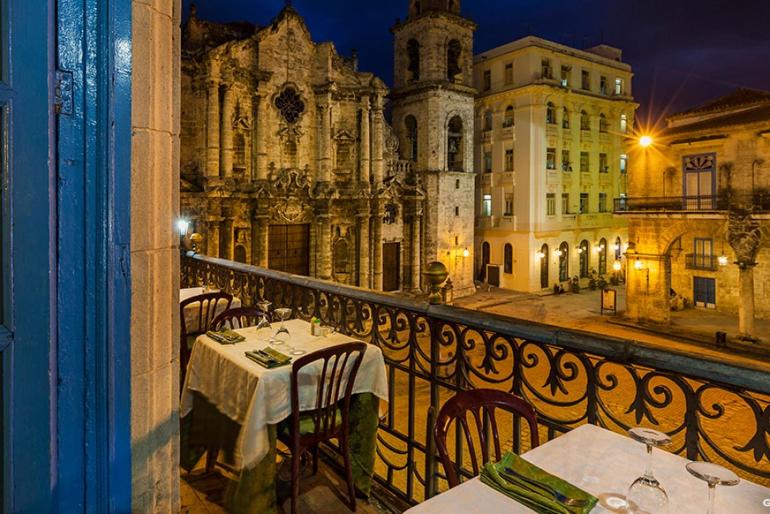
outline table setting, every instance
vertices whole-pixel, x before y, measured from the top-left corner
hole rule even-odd
[[[276,436],[279,427],[291,415],[290,394],[291,364],[295,358],[328,347],[354,341],[350,337],[328,330],[322,335],[314,335],[313,323],[297,319],[289,320],[292,310],[278,308],[273,311],[276,322],[269,321],[269,306],[261,305],[260,309],[266,315],[256,326],[205,334],[197,338],[193,347],[181,396],[180,415],[182,422],[182,467],[190,470],[208,446],[215,446],[222,451],[219,458],[238,474],[238,478],[228,489],[226,503],[233,512],[275,512]],[[369,494],[374,467],[376,433],[380,411],[379,402],[388,400],[388,388],[383,355],[378,347],[368,344],[353,390],[350,419],[351,449],[356,487],[364,496]],[[315,401],[315,391],[309,387],[299,387],[300,412],[312,408]],[[311,368],[300,373],[308,373],[308,384],[312,374],[321,372]]]
[[[691,461],[663,450],[671,445],[671,439],[664,433],[648,428],[633,428],[623,435],[592,425],[583,425],[519,456],[509,452],[499,461],[485,464],[479,475],[410,509],[409,514],[491,513],[495,512],[518,513],[577,514],[620,513],[635,514],[745,514],[770,512],[770,489],[738,477],[735,473],[715,463]]]

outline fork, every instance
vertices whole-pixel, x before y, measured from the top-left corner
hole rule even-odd
[[[551,495],[555,500],[567,506],[581,507],[586,506],[588,502],[586,499],[569,497],[558,491],[549,485],[541,483],[516,471],[509,467],[507,467],[503,470],[508,474],[519,479],[528,484],[539,488]],[[504,478],[507,478],[503,475]]]

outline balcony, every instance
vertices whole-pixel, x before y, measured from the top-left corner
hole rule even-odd
[[[727,363],[716,357],[697,357],[684,352],[521,320],[400,297],[188,253],[181,259],[181,287],[206,285],[230,292],[248,306],[263,298],[278,306],[291,308],[295,317],[310,319],[313,315],[342,333],[379,346],[385,356],[391,399],[379,425],[377,459],[375,466],[375,496],[393,499],[405,507],[419,503],[447,488],[438,466],[432,439],[424,435],[433,423],[433,412],[458,390],[483,387],[496,388],[522,396],[536,407],[541,443],[589,422],[620,433],[636,425],[655,426],[673,438],[672,451],[689,459],[716,460],[748,479],[765,485],[770,482],[766,433],[770,433],[770,383],[763,371]],[[516,418],[505,435],[515,452],[528,448],[528,437]],[[741,431],[735,431],[736,420],[740,420]]]
[[[614,200],[614,210],[615,214],[632,213],[659,213],[674,212],[678,213],[701,212],[714,212],[734,210],[740,210],[758,213],[765,213],[770,212],[770,193],[737,193],[729,195],[658,197],[636,197],[618,198]]]
[[[694,254],[687,254],[685,257],[685,268],[690,270],[713,271],[717,271],[719,267],[717,257],[712,255]]]

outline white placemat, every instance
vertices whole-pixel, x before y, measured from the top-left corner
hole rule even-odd
[[[291,413],[290,396],[290,381],[291,365],[269,370],[248,359],[244,352],[271,346],[286,354],[289,348],[313,352],[327,347],[354,341],[349,337],[334,333],[326,337],[311,336],[309,323],[301,320],[292,320],[285,322],[290,334],[288,341],[282,345],[271,344],[266,341],[275,329],[263,329],[258,332],[254,327],[235,330],[246,337],[246,341],[232,345],[222,345],[205,336],[199,337],[194,345],[183,388],[180,411],[181,418],[190,413],[193,405],[193,391],[200,393],[221,412],[242,426],[236,443],[235,462],[237,466],[252,467],[266,455],[269,448],[267,425],[275,424],[289,417]],[[388,391],[385,365],[381,350],[373,345],[368,345],[353,388],[354,394],[371,393],[388,402]],[[315,396],[312,388],[300,389],[300,410],[315,408]],[[316,374],[320,374],[320,369],[307,369],[299,376]]]

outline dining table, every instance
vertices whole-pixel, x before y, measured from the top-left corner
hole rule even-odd
[[[193,333],[197,331],[198,323],[198,318],[200,315],[200,303],[191,303],[185,307],[183,317],[184,315],[185,325],[188,333]],[[180,289],[179,298],[180,303],[187,299],[207,293],[219,292],[219,290],[206,287],[193,287],[189,288],[184,288]],[[224,312],[227,306],[224,302],[217,302],[215,313],[212,319]],[[240,308],[242,305],[240,298],[234,296],[229,307],[231,309]]]
[[[352,337],[333,332],[324,336],[311,334],[311,323],[295,318],[284,323],[289,335],[276,336],[280,322],[264,328],[248,327],[234,330],[245,338],[236,344],[221,344],[204,334],[198,337],[194,343],[181,395],[180,411],[181,425],[181,467],[191,470],[208,447],[220,448],[220,460],[238,475],[228,486],[225,502],[230,512],[267,513],[276,512],[276,444],[278,432],[284,428],[291,414],[291,365],[268,369],[246,357],[246,352],[272,348],[293,358],[333,346],[355,341]],[[384,358],[380,347],[368,344],[353,387],[350,416],[350,446],[355,486],[362,495],[368,496],[374,471],[376,437],[381,401],[388,402],[388,386]],[[300,410],[314,410],[316,397],[313,385],[299,389]],[[320,367],[303,368],[302,373],[320,373]],[[314,384],[314,380],[301,380],[307,384]]]
[[[644,445],[628,437],[594,425],[585,424],[521,455],[525,460],[595,496],[599,501],[590,513],[625,513],[625,495],[631,483],[644,473],[647,461],[646,449]],[[494,513],[521,514],[537,512],[483,483],[477,476],[408,510],[408,514],[490,514]],[[689,460],[661,449],[653,449],[652,468],[655,476],[667,492],[669,499],[669,513],[684,514],[706,514],[708,490],[706,483],[690,474],[685,467]],[[734,486],[717,486],[716,491],[716,514],[735,514],[770,513],[770,489],[744,479]]]

